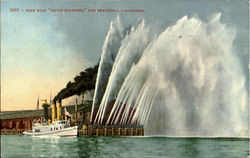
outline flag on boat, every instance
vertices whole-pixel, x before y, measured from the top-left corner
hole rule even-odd
[[[64,108],[65,110],[65,116],[67,116],[71,117],[71,116],[67,110],[66,111],[66,107]]]

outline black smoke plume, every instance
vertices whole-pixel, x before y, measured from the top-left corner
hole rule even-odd
[[[98,68],[99,65],[95,65],[97,66],[87,68],[74,78],[74,82],[69,81],[66,86],[66,87],[61,90],[54,98],[53,101],[56,102],[57,100],[61,100],[68,97],[75,95],[80,95],[84,93],[85,91],[94,89],[95,87],[96,78],[97,74]]]

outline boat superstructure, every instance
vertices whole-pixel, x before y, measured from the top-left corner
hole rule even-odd
[[[61,114],[61,102],[58,102],[57,105],[57,112],[55,109],[55,104],[52,103],[51,108],[52,106],[52,124],[50,119],[49,121],[48,118],[42,118],[38,120],[34,120],[32,123],[32,130],[29,130],[22,133],[26,135],[37,136],[77,136],[78,132],[78,126],[70,126],[70,120],[67,120],[67,115],[69,115],[69,114],[65,108],[65,120],[61,119],[63,118]],[[43,105],[43,107],[49,107],[49,106],[46,101],[45,102]],[[43,116],[47,116],[47,113],[46,115]]]
[[[37,123],[37,122],[33,124],[32,130],[23,132],[23,134],[27,135],[36,136],[47,136],[45,135],[52,136],[77,136],[77,131],[78,127],[76,126],[74,126],[70,127],[70,121],[68,120],[57,120],[59,121],[55,121],[51,124],[45,123]]]

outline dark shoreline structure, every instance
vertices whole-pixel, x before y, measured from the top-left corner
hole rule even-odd
[[[32,121],[36,119],[36,120],[40,119],[43,115],[43,110],[26,110],[20,111],[20,110],[18,111],[3,111],[0,113],[1,119],[1,134],[20,134],[25,130],[30,130],[32,127]]]
[[[143,126],[130,124],[126,125],[94,125],[90,123],[91,110],[92,106],[92,101],[86,101],[82,103],[84,104],[76,105],[78,104],[72,105],[62,107],[61,111],[62,117],[65,117],[64,112],[64,107],[66,107],[67,111],[71,114],[71,121],[70,119],[72,125],[78,125],[78,135],[81,136],[144,136],[144,131]],[[50,120],[52,119],[52,110],[51,106],[48,110],[48,114],[45,114],[46,109],[32,110],[7,111],[1,112],[1,134],[22,134],[26,130],[32,130],[32,121],[44,118],[44,114]]]
[[[38,120],[44,118],[44,112],[43,108],[38,110],[26,110],[20,111],[22,110],[14,111],[3,111],[0,113],[1,123],[1,134],[21,134],[26,130],[31,130],[32,128],[32,123],[34,120]],[[70,113],[71,117],[71,124],[73,125],[77,125],[80,127],[89,123],[92,102],[88,101],[87,101],[82,104],[78,105],[73,105],[65,106],[61,109],[62,115],[62,117],[66,117],[64,115],[64,110],[63,108],[66,107],[67,111]],[[52,110],[50,107],[48,110],[48,119],[52,120]]]

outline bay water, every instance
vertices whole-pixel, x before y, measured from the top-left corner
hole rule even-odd
[[[142,157],[159,158],[232,158],[246,158],[249,154],[249,138],[182,138],[160,137],[101,137],[103,136],[95,137],[87,137],[83,136],[73,137],[33,137],[21,135],[1,135],[1,157],[78,157],[101,157],[105,158],[128,157],[138,158]]]

